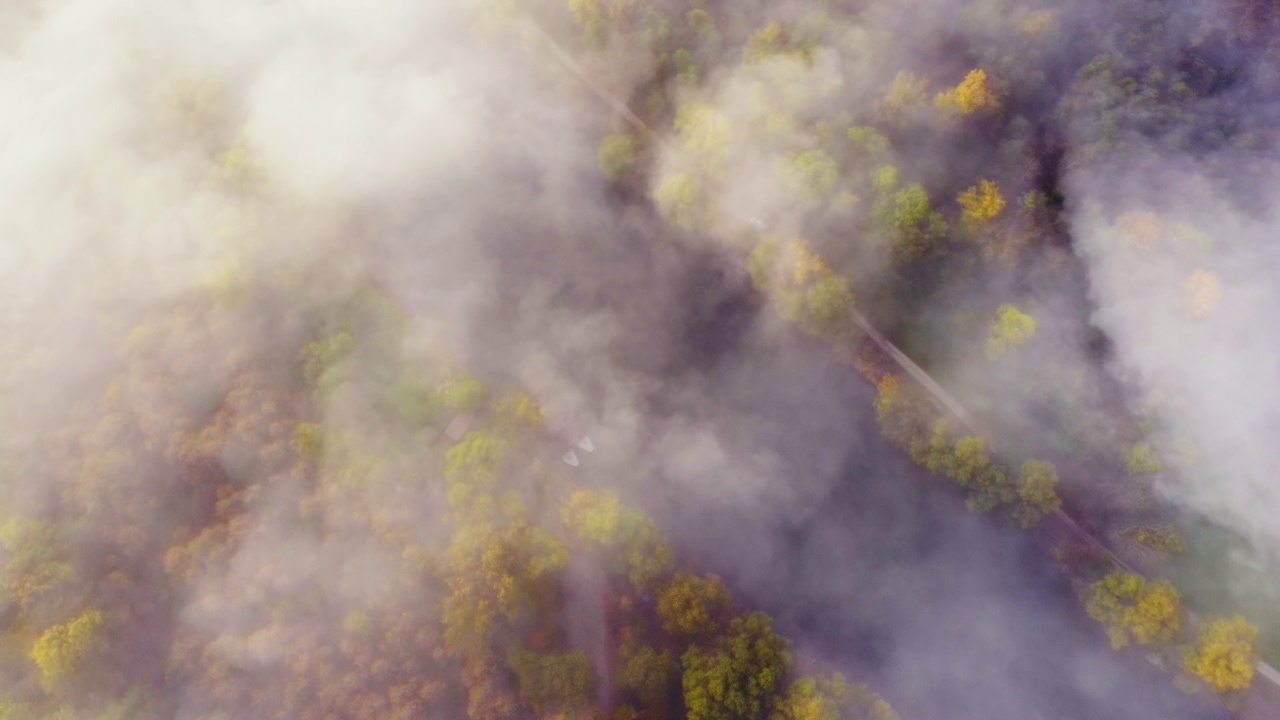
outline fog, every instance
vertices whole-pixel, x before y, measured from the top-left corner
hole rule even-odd
[[[1078,41],[1096,27],[1133,22],[1129,7],[1055,7],[1045,36],[1010,30],[1044,8],[997,2],[866,3],[856,23],[804,3],[704,3],[717,22],[694,61],[698,82],[675,83],[674,104],[703,103],[733,141],[719,157],[714,135],[654,127],[630,184],[605,182],[598,164],[601,137],[634,128],[606,99],[637,109],[677,63],[644,33],[569,46],[576,70],[547,48],[582,34],[561,2],[160,0],[23,0],[0,7],[0,315],[0,427],[5,517],[76,518],[78,563],[142,557],[132,577],[183,577],[173,595],[140,604],[122,655],[171,696],[171,718],[242,717],[249,700],[208,690],[221,678],[294,670],[310,632],[326,635],[363,607],[438,604],[405,579],[385,537],[438,550],[449,542],[444,491],[416,483],[441,450],[389,451],[411,433],[382,412],[367,388],[381,368],[356,368],[333,392],[305,402],[272,390],[297,374],[297,346],[333,324],[333,308],[373,286],[390,300],[396,362],[423,369],[442,358],[495,386],[527,389],[551,416],[588,428],[596,446],[578,476],[652,513],[683,563],[723,576],[744,603],[769,610],[806,663],[868,682],[906,717],[1221,717],[1212,698],[1183,696],[1139,654],[1114,655],[1075,599],[1072,585],[1026,537],[995,516],[969,516],[956,493],[883,440],[871,410],[874,388],[781,320],[747,277],[739,237],[752,219],[781,235],[804,235],[857,290],[860,308],[905,337],[955,332],[957,306],[988,317],[998,303],[1026,301],[1040,320],[1039,343],[995,368],[982,358],[983,328],[928,346],[927,368],[994,427],[994,447],[1060,452],[1034,409],[1047,396],[1075,395],[1107,433],[1113,392],[1156,421],[1163,498],[1247,534],[1260,558],[1280,558],[1276,396],[1280,389],[1275,196],[1280,180],[1268,151],[1275,103],[1263,69],[1200,117],[1205,125],[1226,114],[1259,151],[1135,136],[1099,159],[1087,108],[1028,103],[969,135],[952,119],[904,120],[888,150],[840,160],[852,178],[891,164],[946,203],[998,161],[1013,157],[998,179],[1019,193],[1036,189],[1036,142],[1065,145],[1063,233],[1016,266],[943,277],[926,289],[899,278],[891,250],[868,230],[875,200],[851,180],[830,200],[797,191],[786,158],[829,140],[816,118],[836,117],[840,131],[885,117],[884,95],[903,71],[929,78],[917,114],[974,66],[1063,93],[1087,58]],[[285,461],[298,416],[344,430],[364,444],[308,468]],[[700,223],[667,223],[661,198],[664,180],[715,165]],[[750,65],[730,42],[776,20],[817,46],[806,56],[779,53]],[[1161,225],[1152,244],[1127,241],[1115,218],[1126,212],[1155,212]],[[66,621],[65,608],[110,595],[115,584],[90,581],[46,611],[45,624]],[[351,481],[317,498],[311,473],[343,478],[358,456],[386,483]],[[194,540],[179,529],[188,503],[219,518]],[[1063,484],[1087,506],[1093,487],[1078,478],[1101,462],[1091,454]],[[439,630],[405,610],[395,628],[435,639]],[[79,455],[119,446],[120,465],[94,465]],[[209,468],[219,482],[200,486],[176,459]],[[575,638],[592,637],[604,617],[576,617]],[[1181,3],[1187,24],[1214,17],[1212,7]],[[372,531],[339,512],[346,504],[373,518]],[[1089,345],[1100,331],[1112,347],[1104,358]],[[1077,385],[1043,389],[1071,374]],[[1074,252],[1081,272],[1061,269]]]

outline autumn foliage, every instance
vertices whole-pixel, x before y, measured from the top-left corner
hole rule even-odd
[[[935,99],[935,105],[944,111],[964,115],[994,111],[1000,108],[1001,102],[989,85],[987,72],[982,69],[974,69],[955,87],[938,94]]]

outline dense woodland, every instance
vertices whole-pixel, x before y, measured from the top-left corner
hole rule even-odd
[[[158,131],[201,156],[204,188],[236,211],[229,231],[241,243],[198,284],[157,302],[103,308],[73,341],[34,337],[6,355],[3,462],[0,502],[0,718],[470,718],[474,720],[887,720],[898,716],[870,686],[798,655],[765,613],[744,605],[721,576],[689,568],[641,503],[560,458],[586,435],[493,365],[473,367],[423,329],[422,313],[369,273],[354,283],[348,254],[279,258],[268,239],[282,228],[300,228],[339,248],[360,226],[287,197],[238,128],[235,97],[215,77],[168,82],[151,95]],[[1078,178],[1104,177],[1117,157],[1136,168],[1170,153],[1204,160],[1244,209],[1267,206],[1272,189],[1231,175],[1232,162],[1273,153],[1271,107],[1250,100],[1276,91],[1278,10],[1262,1],[1179,5],[1147,0],[1066,8],[1000,0],[955,7],[835,0],[742,6],[708,0],[481,0],[469,9],[473,52],[511,51],[581,118],[601,193],[618,208],[653,214],[667,224],[652,242],[708,244],[743,268],[782,342],[817,343],[875,387],[874,413],[887,439],[939,478],[935,491],[960,494],[969,509],[1033,533],[1117,652],[1140,646],[1181,688],[1239,702],[1253,685],[1259,655],[1280,659],[1279,618],[1214,589],[1215,550],[1197,546],[1196,518],[1158,491],[1185,466],[1169,460],[1192,442],[1158,421],[1160,401],[1110,372],[1110,339],[1091,322],[1088,280],[1071,215],[1093,217],[1114,247],[1185,279],[1166,310],[1174,322],[1211,323],[1228,293],[1216,265],[1214,227],[1178,210],[1178,203],[1081,187]],[[867,335],[859,316],[878,328],[973,413],[960,419]],[[87,360],[49,369],[48,358],[79,348]],[[935,35],[928,43],[904,37],[922,23]]]
[[[281,329],[269,307],[294,308],[307,299],[297,286],[253,285],[232,295],[212,288],[131,329],[99,395],[48,432],[24,465],[16,458],[10,472],[56,473],[69,479],[38,517],[11,515],[4,523],[7,717],[379,717],[568,718],[895,717],[871,691],[835,675],[801,675],[786,639],[776,635],[767,616],[739,606],[720,578],[683,571],[652,520],[611,493],[586,489],[561,462],[537,400],[516,390],[500,394],[432,352],[404,358],[399,345],[406,317],[374,287],[333,305],[319,306],[310,321]],[[330,553],[351,565],[328,569],[347,577],[340,597],[315,579]],[[573,614],[601,615],[598,627],[570,636]],[[469,417],[468,430],[454,443],[443,431],[456,418]],[[448,508],[424,528],[421,507]]]
[[[983,2],[959,13],[938,57],[897,58],[893,33],[910,21],[899,17],[878,28],[884,7],[823,3],[750,28],[713,6],[688,8],[681,24],[633,3],[574,3],[584,45],[607,57],[613,33],[641,32],[658,46],[656,85],[630,98],[639,122],[602,140],[600,170],[621,187],[651,187],[654,204],[673,224],[725,237],[744,253],[754,283],[784,318],[852,362],[878,389],[875,411],[887,436],[920,464],[958,485],[972,511],[1001,513],[1028,530],[1049,519],[1050,554],[1077,580],[1082,601],[1119,650],[1133,643],[1153,647],[1188,689],[1199,680],[1227,695],[1250,687],[1260,630],[1192,564],[1213,563],[1213,551],[1196,553],[1180,529],[1196,525],[1158,492],[1197,453],[1194,440],[1161,423],[1161,406],[1180,402],[1177,388],[1138,388],[1110,374],[1110,339],[1092,324],[1083,264],[1068,212],[1100,220],[1108,243],[1142,263],[1169,267],[1183,278],[1163,310],[1178,324],[1213,323],[1224,294],[1211,217],[1196,216],[1163,198],[1068,185],[1069,172],[1104,183],[1116,164],[1156,169],[1162,156],[1202,160],[1243,208],[1265,208],[1274,191],[1269,185],[1243,187],[1235,173],[1272,151],[1274,76],[1273,16],[1262,4],[1188,6],[1137,2],[1095,12]],[[851,311],[856,305],[979,416],[957,418],[864,336]],[[900,64],[870,93],[858,74],[879,51]],[[1148,580],[1141,576],[1187,579],[1205,621],[1188,626],[1179,590],[1166,579]],[[741,208],[745,173],[787,202],[747,196],[758,205]],[[745,215],[769,217],[785,229],[740,228]],[[1247,609],[1270,626],[1270,600]],[[1179,455],[1178,466],[1167,465],[1161,455]]]

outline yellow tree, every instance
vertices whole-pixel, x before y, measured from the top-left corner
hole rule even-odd
[[[1037,327],[1035,319],[1010,303],[998,307],[996,318],[991,324],[987,343],[987,354],[993,358],[998,357],[1010,348],[1023,344],[1035,335]]]
[[[1126,453],[1126,465],[1131,475],[1135,476],[1152,475],[1160,473],[1163,469],[1163,464],[1149,443],[1141,442],[1133,445]]]
[[[1126,648],[1132,640],[1144,645],[1171,640],[1181,625],[1182,612],[1179,592],[1165,580],[1151,583],[1139,575],[1117,571],[1092,584],[1087,592],[1086,607],[1089,615],[1104,625],[1114,649]]]
[[[1206,317],[1213,312],[1221,300],[1222,294],[1222,283],[1218,275],[1208,270],[1198,269],[1189,277],[1186,287],[1186,308],[1189,315],[1197,320]]]
[[[49,689],[62,678],[76,669],[80,664],[100,642],[100,630],[105,619],[98,609],[90,608],[68,622],[53,626],[44,631],[35,642],[30,654],[41,670],[41,681]]]
[[[1160,243],[1165,233],[1165,223],[1157,214],[1145,211],[1131,211],[1119,215],[1114,222],[1114,228],[1124,240],[1144,250],[1150,250],[1156,248]]]
[[[994,111],[999,109],[1001,105],[1000,99],[989,85],[987,73],[981,69],[974,69],[954,88],[939,93],[935,99],[935,106],[946,112],[968,115],[980,112]]]
[[[999,216],[1006,207],[1006,201],[1001,192],[999,187],[995,182],[984,179],[979,184],[969,188],[961,193],[957,199],[963,210],[962,216],[965,226],[970,229],[977,229],[984,226]]]
[[[1185,658],[1185,667],[1205,681],[1217,693],[1248,689],[1251,684],[1254,670],[1255,646],[1259,633],[1258,629],[1244,618],[1237,616],[1229,619],[1216,619],[1205,625],[1196,644],[1189,650]]]

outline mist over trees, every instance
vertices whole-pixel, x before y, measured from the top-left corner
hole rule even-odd
[[[1277,430],[1275,203],[1280,11],[1264,2],[1127,0],[1121,3],[636,0],[470,0],[265,4],[243,0],[17,0],[0,9],[0,324],[0,720],[457,717],[473,720],[864,720],[989,717],[1270,718],[1280,709],[1280,543]]]

